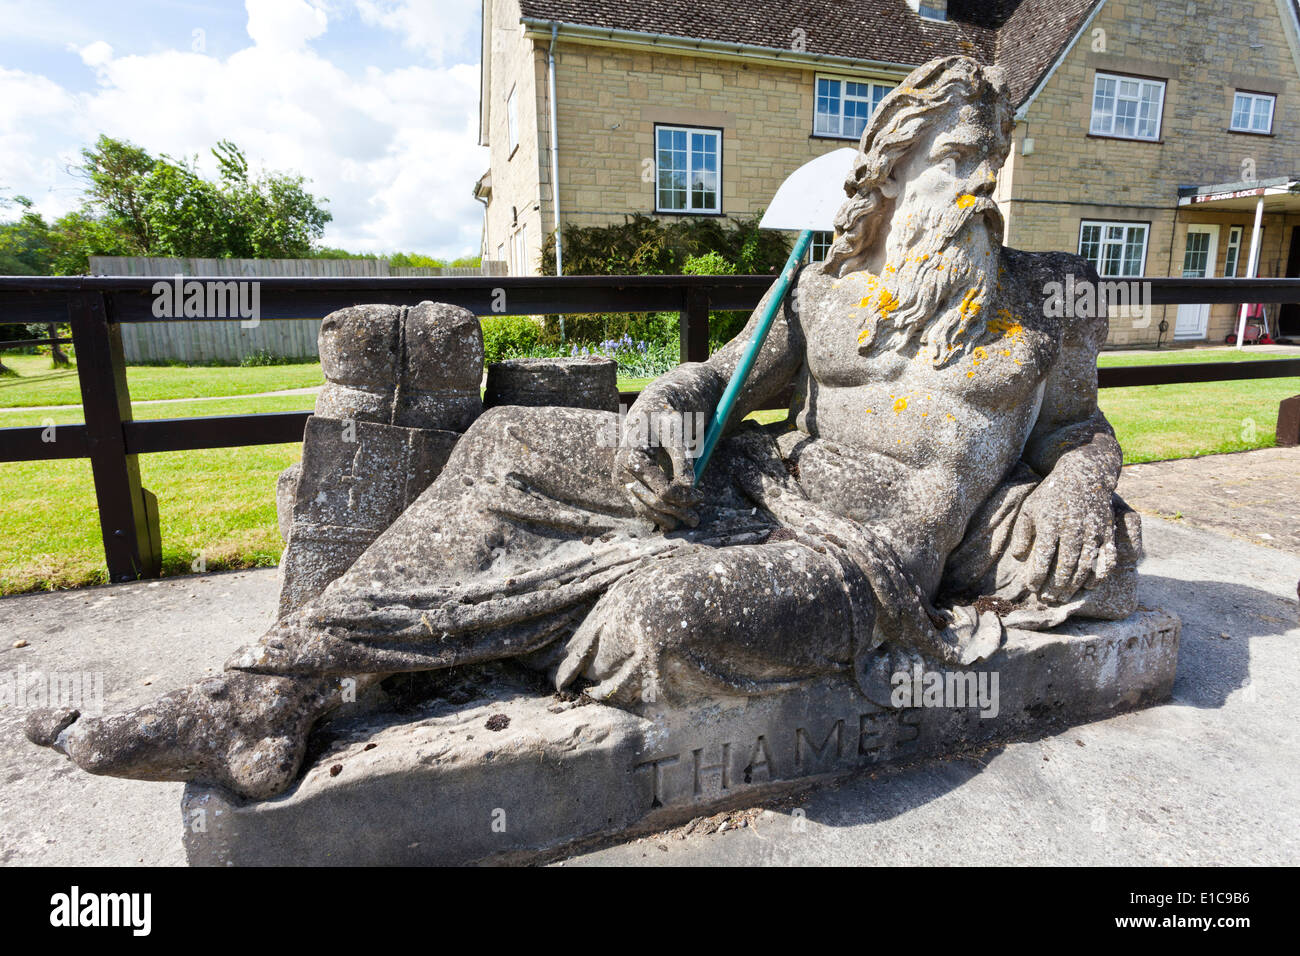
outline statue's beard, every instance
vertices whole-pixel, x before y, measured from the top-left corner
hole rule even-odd
[[[893,295],[893,307],[886,316],[872,316],[859,344],[862,352],[872,347],[883,326],[887,331],[886,349],[898,350],[920,334],[920,352],[931,365],[940,366],[966,352],[960,337],[977,319],[980,324],[988,318],[981,315],[989,300],[989,289],[995,284],[1002,225],[1001,214],[990,200],[981,197],[964,210],[955,203],[931,211],[926,216],[898,217],[886,241],[887,265],[880,282]]]

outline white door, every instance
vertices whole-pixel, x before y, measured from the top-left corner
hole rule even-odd
[[[1182,275],[1186,278],[1205,278],[1214,276],[1219,225],[1198,225],[1188,225]],[[1204,339],[1207,333],[1210,306],[1206,304],[1185,304],[1178,307],[1174,336],[1175,340],[1187,340]]]

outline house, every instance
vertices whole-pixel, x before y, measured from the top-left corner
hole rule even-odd
[[[785,177],[806,160],[855,142],[879,100],[915,66],[937,56],[961,53],[1004,68],[1017,109],[1013,151],[1000,177],[997,198],[1006,219],[1006,244],[1030,250],[1071,249],[1090,259],[1104,278],[1128,281],[1144,277],[1247,275],[1254,248],[1259,276],[1300,276],[1300,194],[1292,192],[1300,159],[1300,18],[1295,0],[738,0],[689,5],[681,0],[484,0],[480,136],[490,150],[490,168],[474,189],[485,208],[483,256],[507,260],[513,274],[536,274],[544,239],[561,224],[608,225],[628,215],[751,217],[760,213]],[[1220,341],[1236,326],[1236,306],[1160,306],[1112,320],[1111,345]],[[1283,332],[1300,336],[1300,306],[1283,306]],[[831,237],[821,234],[813,256],[823,252]]]

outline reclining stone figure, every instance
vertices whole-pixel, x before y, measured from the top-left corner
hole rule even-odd
[[[645,436],[689,435],[677,418],[714,411],[751,329],[703,363],[682,365],[649,385],[633,408],[618,447],[603,439],[616,416],[592,409],[499,407],[484,412],[458,441],[440,475],[340,578],[229,661],[226,671],[131,712],[94,719],[43,711],[27,723],[29,738],[62,751],[90,772],[158,780],[202,780],[255,799],[276,795],[295,781],[312,724],[336,704],[347,678],[364,687],[391,675],[509,658],[548,672],[557,688],[582,686],[593,699],[636,711],[709,697],[796,692],[801,683],[835,674],[860,683],[878,655],[903,651],[951,668],[983,659],[998,649],[1005,626],[1047,629],[1074,615],[1119,619],[1135,611],[1140,521],[1114,494],[1122,456],[1097,402],[1095,359],[1108,331],[1105,315],[1060,319],[1043,307],[1046,282],[1097,282],[1095,270],[1074,254],[1030,254],[1002,247],[1003,220],[992,195],[1012,132],[1011,103],[1001,78],[968,58],[950,57],[921,66],[885,98],[863,135],[827,260],[804,267],[771,330],[731,420],[737,422],[794,386],[790,420],[780,426],[736,425],[722,442],[698,488],[685,441],[655,448]]]

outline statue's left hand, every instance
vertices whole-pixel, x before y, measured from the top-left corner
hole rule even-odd
[[[1081,588],[1093,586],[1116,566],[1115,524],[1111,490],[1094,478],[1053,471],[1024,501],[1013,532],[1009,549],[1014,557],[1026,563],[1021,582],[1032,592],[1056,601],[1066,601]]]

